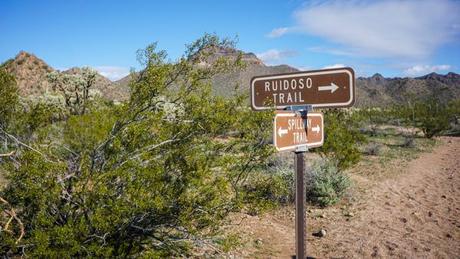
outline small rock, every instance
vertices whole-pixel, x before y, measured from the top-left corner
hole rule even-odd
[[[447,198],[446,195],[443,195],[440,197],[446,199]]]
[[[449,234],[446,234],[447,239],[448,238],[452,238],[452,235],[448,233]]]
[[[313,236],[318,237],[325,237],[327,233],[325,229],[321,229],[321,230],[315,233],[313,233]]]
[[[263,243],[262,239],[259,238],[255,240],[255,244],[258,246],[261,246]]]
[[[430,216],[431,218],[433,214],[430,210],[428,213],[429,218]]]
[[[347,212],[347,214],[346,212],[344,216],[349,217],[354,217],[354,213],[352,212]]]

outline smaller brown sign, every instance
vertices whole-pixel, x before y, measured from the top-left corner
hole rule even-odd
[[[274,145],[278,151],[290,151],[295,150],[299,147],[305,146],[309,148],[322,146],[324,139],[324,131],[323,114],[318,112],[309,112],[305,118],[301,114],[294,111],[279,111],[275,113],[273,137]]]

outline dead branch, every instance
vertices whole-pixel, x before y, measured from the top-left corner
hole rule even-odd
[[[0,157],[7,157],[12,156],[15,152],[16,151],[11,151],[11,152],[3,154],[0,154]]]
[[[43,153],[36,149],[24,143],[19,140],[13,135],[10,134],[1,128],[0,127],[0,132],[2,132],[6,136],[17,143],[18,144],[31,150],[37,153],[43,157],[47,162],[54,162],[50,160],[49,160],[47,156]]]
[[[24,226],[21,220],[18,218],[16,213],[12,207],[6,200],[1,197],[0,198],[0,202],[1,202],[11,208],[8,210],[4,210],[4,212],[10,216],[10,218],[2,229],[7,232],[12,233],[12,231],[8,229],[13,219],[16,221],[19,226],[20,232],[20,234],[18,238],[15,243],[18,244],[23,237],[25,233]]]

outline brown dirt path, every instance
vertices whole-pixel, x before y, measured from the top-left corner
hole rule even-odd
[[[407,164],[402,164],[395,168],[399,173],[379,182],[369,183],[367,179],[358,180],[358,185],[365,185],[371,187],[347,206],[337,206],[322,210],[312,210],[308,213],[307,244],[308,255],[317,258],[460,258],[460,138],[442,137],[442,143],[431,152],[422,154]],[[244,231],[259,239],[256,246],[241,252],[235,257],[289,258],[294,252],[294,213],[293,208],[260,217],[247,217],[240,225],[240,231]],[[327,229],[327,235],[321,239],[311,235],[322,228]]]

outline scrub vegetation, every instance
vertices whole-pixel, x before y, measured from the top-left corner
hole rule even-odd
[[[225,252],[240,243],[236,235],[222,237],[218,231],[231,211],[257,214],[293,201],[293,173],[290,160],[280,157],[271,145],[273,111],[253,112],[247,105],[247,97],[234,85],[234,92],[223,97],[212,94],[212,78],[219,74],[237,71],[245,66],[240,55],[213,57],[215,51],[224,48],[234,48],[234,42],[211,35],[206,35],[188,46],[184,55],[175,62],[168,61],[167,54],[153,44],[138,52],[138,59],[144,68],[134,74],[130,86],[130,99],[116,104],[91,94],[96,73],[86,68],[78,75],[48,74],[49,84],[61,94],[37,99],[20,98],[14,78],[0,67],[0,173],[5,180],[0,191],[0,255],[7,257],[25,256],[34,257],[153,257],[190,256],[195,248],[209,243]],[[324,207],[338,202],[351,184],[346,172],[359,162],[363,155],[381,155],[373,147],[365,152],[361,148],[371,141],[377,144],[382,124],[400,125],[420,129],[423,134],[405,135],[400,147],[408,149],[418,145],[411,138],[429,138],[444,133],[455,134],[459,117],[459,102],[444,105],[432,100],[384,109],[338,110],[325,111],[325,145],[315,151],[323,159],[313,166],[312,174],[308,176],[307,200]]]

